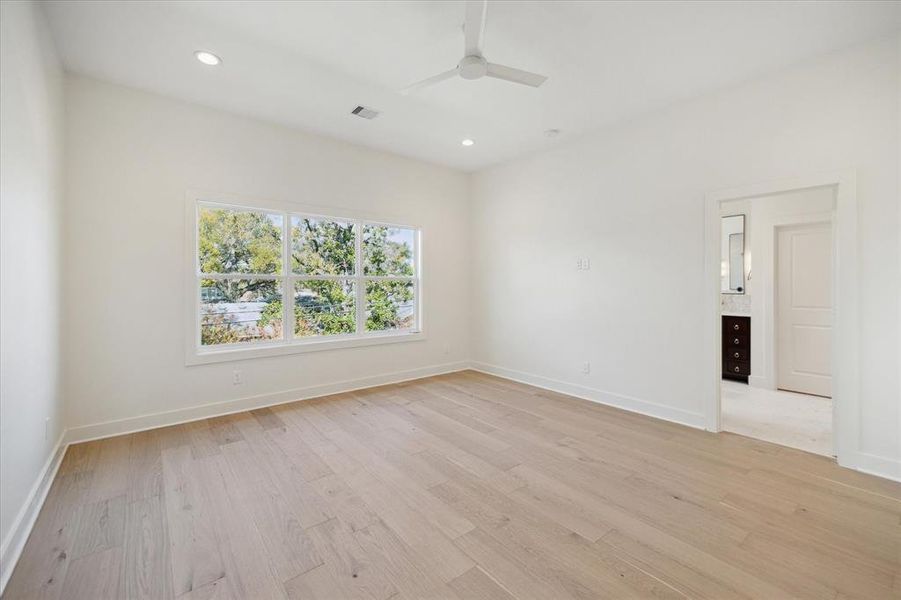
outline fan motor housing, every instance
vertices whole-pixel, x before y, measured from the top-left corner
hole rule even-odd
[[[488,70],[488,62],[481,56],[475,55],[471,55],[463,58],[458,65],[459,73],[461,77],[468,80],[472,80],[480,78],[486,75]]]

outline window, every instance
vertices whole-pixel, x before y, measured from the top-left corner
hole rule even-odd
[[[194,230],[196,238],[192,284],[195,288],[193,351],[195,356],[244,349],[280,348],[284,351],[302,351],[304,346],[356,345],[350,341],[371,341],[419,333],[419,230],[408,227],[343,218],[301,214],[204,202],[196,202]]]

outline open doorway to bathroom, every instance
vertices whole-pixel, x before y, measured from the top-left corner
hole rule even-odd
[[[720,383],[721,429],[827,456],[834,455],[832,385],[834,222],[836,186],[823,186],[720,202],[721,231],[720,292],[722,375]]]

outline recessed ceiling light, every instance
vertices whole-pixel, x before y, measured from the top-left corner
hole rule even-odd
[[[215,66],[221,64],[221,59],[216,55],[212,53],[205,51],[196,51],[194,54],[198,61],[206,65],[211,66]]]
[[[475,142],[471,139],[465,139],[460,143],[464,146],[472,146],[474,143]]]

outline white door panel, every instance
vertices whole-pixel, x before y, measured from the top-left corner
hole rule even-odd
[[[777,238],[777,338],[778,388],[786,390],[831,397],[832,263],[832,245],[831,226],[828,222],[779,228]]]

